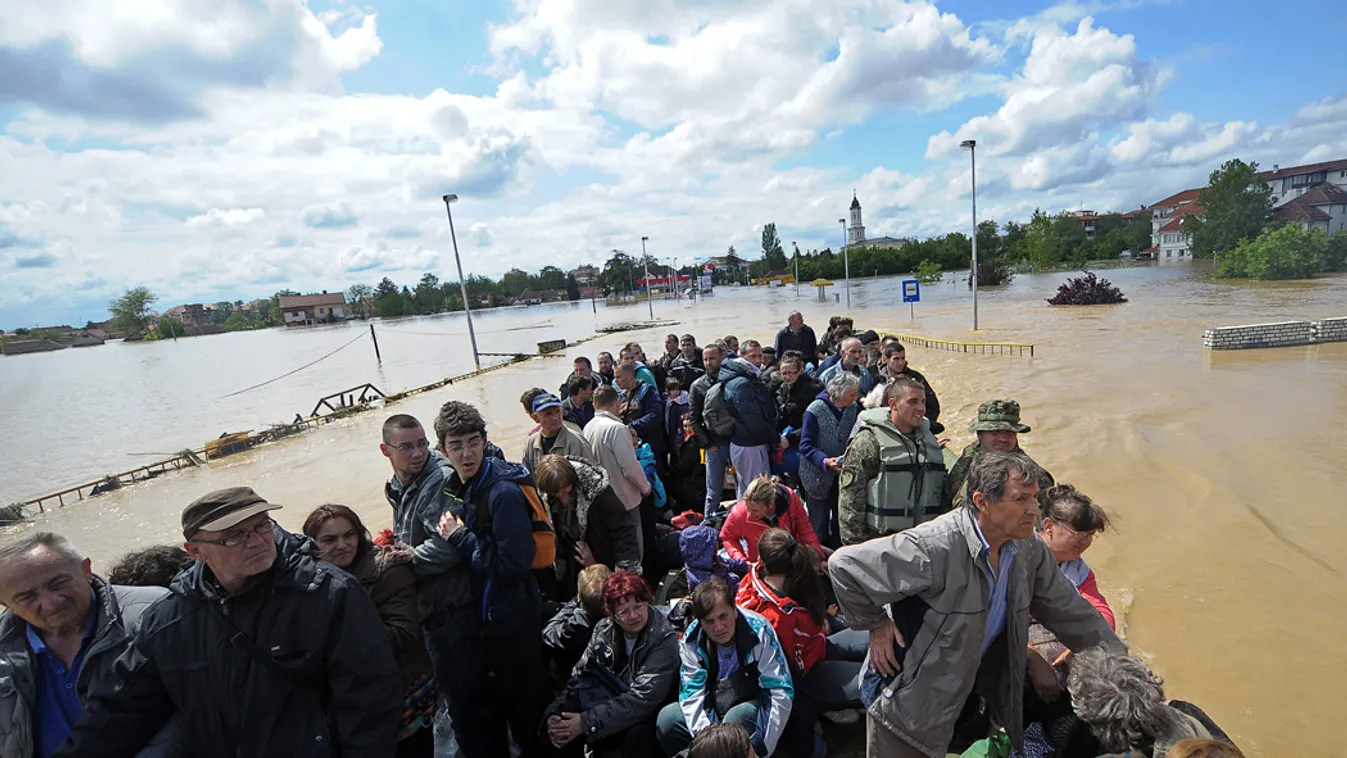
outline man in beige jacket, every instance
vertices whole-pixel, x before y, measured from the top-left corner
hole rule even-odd
[[[1073,650],[1101,645],[1122,646],[1101,616],[1060,571],[1049,549],[1033,536],[1038,517],[1038,466],[1021,453],[985,452],[973,465],[969,477],[970,503],[950,513],[902,532],[839,549],[828,562],[839,605],[853,628],[870,631],[869,667],[862,682],[862,700],[867,706],[867,755],[871,758],[944,757],[957,719],[974,689],[1018,748],[1022,745],[1022,706],[1030,614]]]
[[[583,429],[583,437],[593,452],[594,459],[609,474],[609,484],[627,508],[629,517],[636,528],[637,542],[641,549],[641,560],[645,559],[639,507],[643,498],[651,492],[651,486],[636,456],[632,433],[619,417],[619,399],[617,390],[610,385],[603,385],[595,391],[593,399],[596,415]]]

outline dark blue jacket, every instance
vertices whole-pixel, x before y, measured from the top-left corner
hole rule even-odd
[[[448,492],[462,501],[463,525],[449,536],[448,541],[469,559],[474,597],[480,609],[484,632],[515,632],[540,623],[540,599],[533,579],[532,564],[536,553],[529,502],[520,487],[535,484],[524,465],[486,457],[478,473],[465,485],[454,472],[448,483]]]
[[[741,447],[749,447],[763,445],[775,445],[780,438],[776,428],[777,410],[773,397],[754,366],[746,360],[738,358],[723,363],[717,376],[724,385],[723,393],[735,416],[735,430],[731,442]]]
[[[802,326],[801,331],[797,334],[791,331],[788,324],[777,335],[775,341],[776,355],[778,359],[783,358],[787,350],[797,350],[803,354],[805,363],[815,362],[817,358],[817,341],[812,328],[807,325]]]
[[[622,417],[624,422],[636,432],[641,441],[650,444],[652,451],[657,454],[667,452],[668,446],[665,437],[664,402],[660,392],[645,382],[638,382],[633,392],[634,396],[627,398]]]

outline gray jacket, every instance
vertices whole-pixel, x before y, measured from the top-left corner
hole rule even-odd
[[[37,673],[26,635],[26,623],[12,612],[6,610],[0,617],[0,754],[6,758],[33,758],[35,751],[33,713],[37,695]],[[88,692],[95,681],[111,674],[114,661],[130,645],[144,611],[151,603],[169,592],[164,588],[113,586],[95,575],[93,582],[97,603],[96,628],[78,675],[78,697],[87,704]],[[163,758],[186,755],[181,720],[175,716],[137,756],[141,758]]]
[[[445,510],[452,510],[461,518],[463,513],[462,504],[446,492],[450,469],[449,462],[437,452],[432,452],[419,476],[404,484],[394,477],[387,482],[385,489],[386,498],[393,510],[394,533],[399,542],[413,549],[411,567],[417,578],[418,610],[422,619],[442,610],[472,605],[473,597],[467,563],[457,548],[439,536],[436,529]]]
[[[840,607],[854,629],[871,630],[887,620],[885,606],[889,606],[906,638],[901,673],[878,692],[868,714],[917,749],[934,758],[944,757],[962,706],[975,687],[1017,747],[1022,746],[1022,699],[1026,676],[1026,650],[1030,615],[1056,634],[1072,651],[1102,644],[1122,645],[1096,610],[1061,572],[1048,548],[1036,538],[1013,541],[1016,552],[1010,571],[1004,644],[994,644],[984,657],[980,654],[992,589],[976,560],[983,546],[968,508],[962,508],[899,533],[839,549],[829,560],[829,571]]]

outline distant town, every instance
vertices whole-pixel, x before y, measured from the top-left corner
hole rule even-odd
[[[427,273],[414,286],[398,285],[386,277],[374,285],[356,284],[343,291],[308,293],[284,289],[267,298],[177,305],[156,313],[151,306],[158,298],[146,288],[134,288],[108,305],[113,318],[86,324],[0,330],[0,354],[11,355],[102,345],[107,339],[156,340],[265,328],[309,326],[372,317],[385,318],[463,310],[463,289],[474,309],[581,300],[628,301],[635,298],[677,297],[687,290],[704,291],[714,286],[840,278],[847,267],[856,276],[966,269],[972,240],[961,231],[925,240],[866,236],[860,200],[854,195],[846,218],[839,219],[846,241],[835,253],[831,248],[802,251],[794,242],[789,255],[774,223],[764,225],[761,258],[746,260],[731,246],[724,254],[692,258],[682,266],[677,258],[640,257],[615,249],[602,267],[586,264],[567,271],[547,265],[535,274],[514,268],[498,280],[472,275],[461,284]],[[979,284],[992,285],[1007,282],[1022,265],[1034,270],[1083,266],[1090,261],[1120,259],[1176,263],[1217,256],[1268,231],[1287,227],[1341,241],[1347,226],[1347,159],[1254,172],[1255,166],[1232,160],[1214,172],[1209,186],[1185,189],[1132,211],[1103,213],[1082,209],[1066,210],[1052,216],[1037,210],[1029,223],[985,221],[978,224]],[[1257,209],[1240,230],[1223,233],[1219,224],[1239,227],[1239,220],[1226,219],[1232,193],[1237,204],[1250,196]],[[1228,240],[1225,244],[1205,242],[1201,227],[1208,226],[1206,237],[1222,232]],[[1319,267],[1331,271],[1342,264],[1331,257]],[[1219,214],[1203,209],[1205,204],[1222,203]]]

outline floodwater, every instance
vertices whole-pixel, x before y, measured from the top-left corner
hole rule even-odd
[[[941,397],[945,423],[961,447],[980,400],[1016,397],[1034,430],[1022,442],[1056,477],[1088,492],[1116,516],[1115,528],[1086,555],[1120,617],[1127,640],[1166,677],[1168,695],[1198,702],[1253,756],[1334,755],[1347,670],[1343,492],[1347,492],[1347,344],[1224,353],[1204,352],[1201,331],[1210,326],[1347,315],[1347,277],[1279,284],[1213,283],[1198,266],[1154,266],[1105,272],[1132,300],[1120,306],[1057,309],[1043,303],[1065,274],[1019,276],[1011,286],[981,291],[979,340],[1036,343],[1036,357],[961,354],[909,346],[909,361],[928,376]],[[378,322],[384,364],[377,368],[367,339],[294,376],[230,399],[224,395],[292,370],[340,346],[368,325],[235,334],[151,345],[120,345],[0,360],[0,387],[4,387],[2,502],[50,491],[143,461],[127,452],[171,452],[215,436],[307,414],[320,395],[369,382],[391,392],[471,369],[461,315]],[[66,533],[102,567],[130,548],[174,540],[181,506],[210,489],[244,483],[286,507],[277,519],[296,529],[311,506],[339,501],[357,508],[377,530],[390,522],[380,488],[389,471],[376,446],[383,413],[370,412],[221,461],[50,512],[17,531],[39,528]],[[655,355],[665,332],[693,332],[701,342],[730,333],[767,341],[796,307],[818,331],[846,305],[817,300],[811,287],[770,289],[723,289],[699,304],[656,302],[655,316],[680,320],[678,327],[607,336],[568,351],[593,356],[634,338]],[[569,371],[569,360],[540,359],[396,404],[428,422],[446,399],[462,399],[482,406],[494,440],[516,456],[531,425],[517,399],[531,385],[555,388]],[[898,279],[854,280],[851,311],[858,325],[955,340],[973,338],[969,293],[949,280],[925,287],[913,318],[899,299]],[[528,350],[538,339],[585,337],[596,325],[645,319],[646,305],[593,310],[588,302],[482,313],[477,323],[483,351]]]

